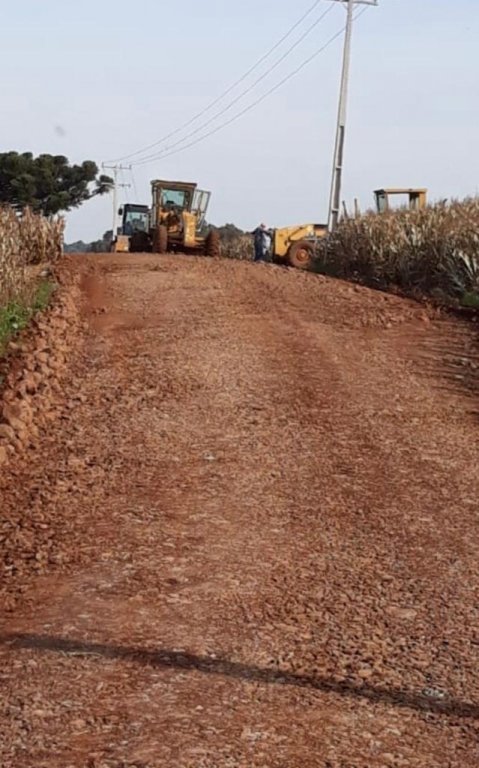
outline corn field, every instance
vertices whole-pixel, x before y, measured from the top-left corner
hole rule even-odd
[[[29,272],[29,266],[47,262],[52,263],[62,255],[64,222],[61,218],[50,220],[33,213],[27,209],[20,215],[8,207],[0,207],[0,306],[24,298],[28,294],[30,289],[28,276]]]
[[[381,214],[369,213],[354,219],[344,219],[335,231],[319,244],[319,270],[343,278],[355,278],[368,284],[383,288],[395,286],[410,294],[424,294],[446,300],[459,300],[467,294],[479,295],[479,197],[445,204],[432,205],[421,211],[402,209]]]
[[[239,260],[251,260],[253,255],[253,242],[252,237],[245,234],[242,234],[225,240],[221,239],[221,255],[225,258],[229,258]]]

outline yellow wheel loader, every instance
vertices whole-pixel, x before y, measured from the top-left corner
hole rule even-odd
[[[296,268],[306,270],[311,268],[315,255],[315,248],[317,240],[325,236],[328,230],[327,225],[313,224],[305,224],[273,230],[272,243],[272,252],[273,260],[277,263],[287,264]]]
[[[305,270],[310,269],[314,260],[317,241],[328,234],[328,226],[319,224],[305,224],[272,230],[272,259],[277,263],[287,264],[293,267]],[[386,212],[392,208],[391,200],[392,196],[406,196],[410,210],[423,210],[427,205],[427,198],[428,190],[423,188],[387,188],[374,191],[378,213]]]

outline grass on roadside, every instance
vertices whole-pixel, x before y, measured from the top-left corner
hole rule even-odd
[[[479,293],[475,292],[470,292],[463,295],[461,302],[461,306],[471,309],[479,309]]]
[[[25,328],[37,312],[42,311],[49,305],[52,295],[55,289],[55,283],[50,280],[42,280],[34,289],[29,300],[19,300],[11,301],[3,307],[0,307],[0,355],[4,353],[8,342],[18,333]]]

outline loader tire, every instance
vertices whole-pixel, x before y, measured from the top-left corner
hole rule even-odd
[[[219,233],[215,230],[210,230],[206,238],[205,243],[205,252],[204,250],[206,256],[216,258],[220,256],[220,240]]]
[[[154,252],[158,254],[164,254],[168,252],[168,231],[166,226],[161,225],[155,230],[154,244]]]
[[[288,253],[288,263],[293,267],[297,269],[307,270],[311,268],[314,258],[314,247],[309,241],[298,241],[291,246]]]

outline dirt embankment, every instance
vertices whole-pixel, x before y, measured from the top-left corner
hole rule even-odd
[[[68,374],[68,357],[73,354],[78,342],[82,323],[79,308],[79,277],[64,268],[56,271],[58,286],[50,309],[33,320],[28,330],[20,340],[9,343],[9,355],[0,363],[0,374],[2,378],[0,424],[0,465],[4,465],[10,458],[17,456],[28,449],[41,450],[40,430],[57,416],[63,388],[63,380]]]

